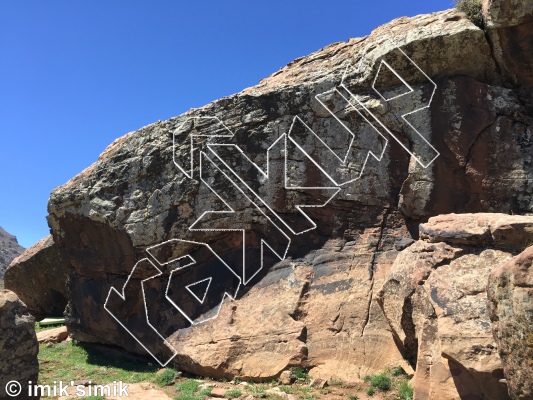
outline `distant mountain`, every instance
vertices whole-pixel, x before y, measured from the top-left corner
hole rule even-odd
[[[21,254],[25,249],[25,248],[19,245],[16,237],[7,233],[4,229],[0,227],[0,280],[3,280],[4,273],[7,268],[13,259]]]

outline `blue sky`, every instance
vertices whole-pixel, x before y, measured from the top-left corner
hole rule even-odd
[[[374,28],[395,18],[443,10],[453,6],[452,0],[296,1],[206,1],[202,2],[150,1],[1,0],[0,5],[0,194],[0,226],[18,237],[19,243],[28,247],[49,233],[45,217],[48,197],[53,188],[62,184],[94,162],[105,147],[118,137],[158,120],[164,120],[254,85],[292,60],[332,43],[366,35]]]

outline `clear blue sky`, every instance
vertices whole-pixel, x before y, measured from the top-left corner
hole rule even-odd
[[[328,44],[366,35],[374,28],[397,17],[438,11],[453,7],[452,0],[296,1],[195,1],[57,0],[0,0],[0,226],[16,236],[25,248],[49,233],[45,217],[48,197],[53,188],[62,184],[95,161],[100,153],[117,137],[158,120],[164,120],[254,85],[295,58],[306,55]]]

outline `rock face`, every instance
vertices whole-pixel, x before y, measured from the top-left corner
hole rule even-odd
[[[21,254],[24,250],[24,248],[18,244],[16,237],[11,235],[4,230],[0,226],[0,280],[2,280],[5,272],[12,260]]]
[[[57,248],[54,243],[51,234],[38,242],[12,261],[4,276],[5,282],[5,288],[15,292],[26,305],[30,313],[38,320],[48,317],[55,317],[62,316],[68,301],[66,284],[69,274],[67,267],[61,260]]]
[[[530,93],[533,86],[533,5],[530,1],[512,0],[483,0],[483,11],[486,23],[488,36],[492,44],[495,59],[504,79],[510,84],[524,87]]]
[[[408,357],[418,367],[415,380],[419,396],[470,394],[493,398],[507,391],[498,381],[503,375],[483,300],[486,277],[497,264],[507,261],[516,251],[513,238],[531,234],[531,223],[501,215],[432,222],[418,230],[419,224],[436,215],[448,213],[505,213],[524,214],[533,212],[531,148],[533,144],[530,93],[516,86],[510,74],[500,68],[485,33],[460,14],[452,10],[413,18],[401,18],[375,30],[370,36],[332,45],[293,62],[254,87],[169,120],[150,125],[114,141],[92,166],[50,194],[48,221],[61,256],[71,270],[66,318],[73,339],[115,344],[134,352],[149,352],[162,363],[169,361],[189,372],[219,377],[269,380],[293,365],[305,366],[316,379],[334,377],[354,381]],[[424,393],[421,370],[429,373],[431,385]],[[224,297],[236,295],[239,300],[218,305]],[[319,206],[299,210],[299,204]]]
[[[40,397],[29,397],[28,382],[37,383],[39,368],[37,357],[39,349],[35,331],[35,320],[28,312],[25,306],[14,293],[8,290],[0,290],[0,383],[0,398],[4,399],[11,398],[23,399]],[[14,386],[6,387],[6,383],[17,380],[21,384],[20,395],[16,396],[18,388]]]
[[[405,357],[410,360],[416,368],[413,384],[417,399],[466,398],[502,399],[507,397],[507,387],[499,381],[504,377],[498,351],[499,343],[494,341],[487,306],[486,288],[489,274],[511,259],[512,255],[520,251],[526,242],[533,242],[533,217],[480,213],[476,214],[451,214],[430,218],[428,222],[420,225],[420,240],[399,254],[378,295],[378,300]]]
[[[510,393],[513,399],[527,399],[533,397],[533,247],[528,247],[524,252],[492,271],[489,277],[488,291],[490,310],[490,316],[493,326],[494,337],[497,343]]]

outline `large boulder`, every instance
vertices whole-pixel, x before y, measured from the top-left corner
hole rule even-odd
[[[22,254],[13,260],[5,274],[5,288],[15,292],[26,305],[30,313],[38,320],[48,317],[62,316],[68,301],[67,294],[67,282],[69,271],[65,264],[61,261],[59,252],[50,234],[29,248]]]
[[[533,216],[511,216],[502,214],[480,213],[476,214],[451,214],[430,218],[428,222],[420,225],[420,240],[400,253],[396,259],[377,297],[404,356],[412,362],[415,372],[413,383],[416,399],[467,398],[503,399],[508,397],[504,376],[511,376],[502,369],[500,340],[494,340],[490,323],[494,316],[488,314],[486,289],[489,275],[496,272],[529,242],[533,241]],[[523,336],[518,335],[513,338],[518,343]],[[500,289],[501,298],[508,298]],[[511,338],[510,331],[505,336]]]
[[[133,352],[150,353],[162,363],[172,359],[176,366],[194,373],[261,380],[272,378],[293,365],[308,367],[314,377],[354,380],[402,360],[405,345],[398,346],[398,333],[377,302],[377,291],[383,286],[399,252],[418,239],[418,225],[434,215],[456,212],[494,212],[523,214],[533,211],[530,102],[500,74],[483,31],[462,15],[452,10],[413,18],[401,18],[375,30],[370,36],[332,45],[293,62],[254,87],[166,121],[160,121],[115,140],[94,164],[50,194],[48,222],[62,258],[71,271],[66,321],[74,339],[119,345]],[[479,259],[467,258],[450,266],[426,284],[440,295],[449,279],[474,271],[469,284],[485,279],[491,267],[511,256],[507,249],[491,249]],[[479,313],[480,303],[477,285],[463,302],[455,291],[445,304],[475,304],[475,310],[463,313],[477,333],[463,344],[481,343],[481,353],[489,351],[488,317]],[[488,366],[472,376],[488,380],[490,389],[473,389],[467,393],[499,393],[495,350],[490,350]],[[473,350],[464,355],[454,348],[446,350],[461,357],[464,367],[476,370],[479,358]],[[454,361],[444,357],[439,344],[434,360],[440,360],[445,375]],[[440,257],[459,258],[461,247],[450,245]],[[453,318],[434,318],[433,329],[454,324]],[[224,294],[238,294],[237,301],[218,306]],[[305,208],[306,219],[298,205],[321,205],[325,207]],[[409,91],[395,73],[410,84]],[[449,334],[457,338],[456,327]]]
[[[39,366],[37,357],[39,349],[35,329],[35,321],[25,306],[14,293],[8,290],[0,290],[0,399],[14,398],[18,399],[39,398],[39,396],[29,396],[29,382],[35,385],[38,379]]]
[[[494,337],[497,343],[511,397],[515,399],[528,399],[533,398],[533,246],[530,246],[517,256],[492,271],[489,277],[488,290],[490,318],[492,322]]]

